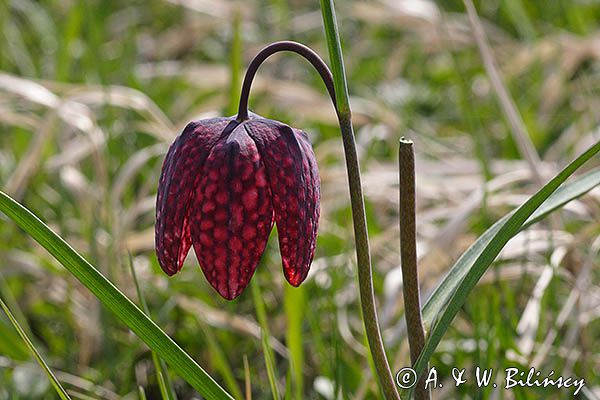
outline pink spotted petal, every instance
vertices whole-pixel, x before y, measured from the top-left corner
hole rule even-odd
[[[297,286],[306,279],[314,254],[319,215],[320,195],[320,183],[315,156],[307,136],[303,132],[276,121],[255,117],[245,123],[250,135],[256,143],[267,172],[268,179],[278,232],[280,249],[285,277],[291,285]]]
[[[272,227],[273,213],[265,170],[255,144],[241,124],[233,130],[228,137],[223,137],[213,148],[207,160],[193,205],[194,210],[190,215],[191,233],[195,251],[203,271],[207,279],[220,295],[229,300],[238,297],[248,284],[259,262],[266,245]]]
[[[170,275],[177,273],[181,268],[191,245],[191,241],[188,221],[189,207],[197,182],[202,174],[203,166],[210,151],[228,125],[233,122],[229,119],[221,118],[207,120],[195,121],[188,124],[170,147],[164,160],[158,190],[156,208],[155,243],[158,261],[163,270]]]

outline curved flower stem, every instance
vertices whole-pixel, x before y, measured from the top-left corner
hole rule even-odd
[[[372,270],[366,219],[359,164],[354,135],[343,67],[335,69],[337,75],[341,73],[343,77],[335,79],[325,62],[313,50],[302,44],[290,41],[282,41],[270,44],[261,50],[250,63],[245,76],[241,93],[238,114],[236,119],[241,122],[248,119],[248,98],[253,79],[260,65],[271,55],[281,51],[289,51],[297,53],[309,61],[319,73],[325,84],[335,108],[341,131],[347,167],[357,257],[359,292],[364,324],[369,347],[380,382],[386,399],[400,400],[386,356],[380,331],[376,309],[372,275]],[[330,55],[333,59],[338,56],[341,61],[341,49],[332,50],[330,42]],[[326,30],[328,23],[326,17]]]
[[[269,57],[277,52],[288,51],[296,53],[300,55],[310,62],[320,75],[326,87],[334,105],[336,105],[336,99],[332,74],[327,65],[318,54],[308,47],[300,43],[289,41],[278,41],[270,44],[261,50],[253,59],[249,65],[245,75],[240,98],[238,113],[236,119],[240,122],[248,119],[248,102],[249,94],[252,82],[260,65]]]

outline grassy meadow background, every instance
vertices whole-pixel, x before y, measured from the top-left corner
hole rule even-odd
[[[215,0],[70,0],[58,1],[0,0],[0,186],[44,220],[132,299],[138,301],[129,265],[129,252],[153,319],[236,398],[243,396],[247,372],[254,399],[272,399],[258,321],[265,316],[280,392],[296,399],[380,399],[368,358],[357,295],[355,257],[344,159],[333,107],[317,74],[297,55],[275,55],[260,70],[249,101],[254,112],[306,130],[313,141],[322,180],[322,214],[315,258],[308,280],[298,289],[291,289],[283,277],[276,235],[272,237],[251,285],[239,299],[230,303],[218,297],[202,275],[192,251],[182,272],[171,278],[163,274],[153,253],[155,196],[162,160],[169,144],[189,120],[235,113],[244,67],[258,50],[273,40],[297,40],[312,47],[328,60],[318,0],[251,0],[238,2]],[[365,190],[378,306],[386,347],[394,371],[409,364],[399,270],[397,143],[404,134],[415,141],[417,156],[419,271],[425,296],[468,245],[492,223],[524,201],[538,187],[511,136],[511,128],[496,99],[476,46],[462,1],[398,0],[336,1]],[[512,240],[471,296],[439,347],[432,363],[439,371],[444,387],[434,391],[434,398],[571,398],[572,390],[475,388],[472,382],[454,389],[450,369],[534,367],[585,379],[589,397],[600,394],[600,192],[598,188]],[[484,0],[476,4],[501,74],[542,160],[538,167],[546,180],[600,137],[600,2],[596,0]],[[149,349],[43,249],[5,218],[0,216],[0,297],[4,299],[74,399],[137,399],[140,385],[149,399],[161,398]],[[53,399],[56,394],[3,313],[0,319],[0,399]],[[172,376],[179,399],[200,398],[180,377]],[[583,168],[600,166],[598,156]]]

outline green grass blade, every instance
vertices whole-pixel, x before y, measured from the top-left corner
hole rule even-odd
[[[468,295],[507,243],[512,238],[521,230],[523,225],[563,182],[587,161],[600,151],[600,142],[598,142],[573,161],[508,217],[479,255],[462,280],[453,288],[446,288],[452,292],[446,307],[437,318],[426,341],[423,351],[414,366],[418,376],[422,374],[446,331],[465,302]],[[403,397],[410,396],[410,393],[404,392]]]
[[[2,320],[0,320],[0,354],[13,360],[18,361],[25,361],[30,358],[30,354],[26,346],[18,335],[15,330]]]
[[[234,8],[232,19],[232,33],[229,65],[230,77],[229,82],[230,86],[229,93],[229,104],[227,110],[227,115],[234,115],[237,111],[240,96],[241,84],[242,58],[243,51],[242,32],[242,23],[241,12],[238,8]]]
[[[274,355],[269,343],[270,333],[268,327],[267,316],[258,281],[255,279],[251,285],[252,287],[252,294],[258,321],[261,328],[261,340],[266,368],[273,399],[277,400],[281,399],[277,382],[278,381],[276,371],[274,360]]]
[[[246,354],[244,354],[243,357],[244,374],[245,386],[245,395],[244,399],[247,400],[252,400],[252,395],[251,388],[252,384],[249,366],[248,360]]]
[[[146,400],[146,395],[143,387],[141,386],[138,387],[138,392],[139,400]]]
[[[176,400],[177,398],[170,379],[166,366],[163,361],[153,350],[152,353],[152,358],[155,369],[160,391],[163,400]],[[129,254],[129,263],[134,283],[140,304],[146,315],[150,316],[150,312],[140,287],[135,270],[131,254]]]
[[[33,336],[31,329],[24,314],[19,306],[16,299],[13,294],[8,285],[8,283],[5,279],[2,273],[0,271],[0,298],[2,298],[17,320],[24,331],[28,336]]]
[[[58,395],[62,400],[70,400],[70,397],[57,379],[27,335],[4,301],[0,297],[0,305],[8,317],[17,332],[33,355],[48,377],[51,383]]]
[[[535,40],[536,36],[535,28],[534,27],[529,16],[526,8],[521,0],[505,0],[501,2],[501,6],[506,16],[511,22],[514,27],[522,37],[529,41]]]
[[[153,362],[155,366],[157,378],[162,399],[167,400],[175,400],[176,396],[171,384],[169,376],[167,371],[166,366],[162,360],[158,356],[155,352],[152,352],[152,356]]]
[[[302,328],[306,306],[306,298],[305,294],[306,290],[304,286],[295,288],[286,284],[284,294],[284,307],[287,320],[287,345],[290,351],[291,377],[293,393],[293,398],[299,400],[303,400],[303,377],[304,355]]]
[[[430,327],[436,316],[447,303],[455,288],[468,272],[476,260],[510,216],[512,214],[508,214],[495,223],[468,248],[456,262],[440,283],[434,290],[423,307],[423,315],[425,326]],[[527,220],[521,227],[520,231],[525,229],[571,201],[585,194],[600,184],[600,167],[580,176],[556,190]]]
[[[336,108],[341,115],[350,116],[350,109],[345,70],[342,53],[341,45],[333,0],[320,0],[321,8],[329,54],[336,96]]]
[[[277,381],[277,377],[274,362],[274,356],[268,340],[268,335],[263,332],[261,335],[261,342],[265,360],[269,382],[272,394],[274,400],[278,400],[281,399],[280,395]]]
[[[27,209],[0,190],[0,210],[26,232],[52,255],[145,343],[171,366],[171,368],[207,399],[233,399],[230,395],[161,329],[150,319],[128,298],[78,253],[65,241]]]
[[[199,321],[200,328],[204,334],[208,348],[216,370],[222,375],[226,387],[233,395],[237,399],[243,399],[243,394],[235,378],[234,372],[223,349],[220,345],[211,328],[208,324]]]

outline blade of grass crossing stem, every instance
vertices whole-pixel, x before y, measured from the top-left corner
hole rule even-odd
[[[27,209],[0,190],[0,210],[48,251],[53,256],[74,276],[85,286],[111,311],[143,341],[162,358],[167,361],[171,368],[207,399],[213,400],[232,399],[230,395],[161,329],[150,319],[128,298],[120,291],[95,268],[80,255],[65,241]]]
[[[295,288],[286,284],[284,295],[284,307],[287,319],[287,346],[290,352],[291,373],[293,386],[293,398],[297,400],[303,400],[303,376],[304,354],[302,335],[302,329],[304,318],[304,312],[306,303],[305,288],[306,287],[302,286]]]
[[[177,398],[174,390],[165,364],[156,353],[152,350],[152,357],[161,394],[163,400],[176,400]],[[129,263],[134,283],[140,304],[146,315],[150,316],[150,312],[140,287],[135,270],[132,256],[129,252]]]
[[[233,370],[223,350],[209,325],[201,322],[198,323],[203,333],[210,351],[210,354],[217,370],[221,373],[225,382],[226,386],[231,392],[236,399],[242,399],[243,397],[241,390],[234,376]]]
[[[278,381],[274,361],[274,355],[272,349],[269,344],[270,333],[269,332],[266,311],[258,281],[255,279],[251,285],[252,287],[252,294],[258,321],[261,328],[261,338],[262,348],[270,386],[273,398],[276,400],[281,400],[278,387]]]
[[[568,165],[508,217],[477,258],[468,272],[458,284],[450,297],[446,307],[437,318],[426,341],[423,351],[414,366],[418,376],[423,373],[427,364],[448,328],[466,300],[468,295],[510,239],[518,233],[523,225],[563,182],[587,161],[600,151],[600,142],[597,142]]]
[[[481,253],[511,214],[508,214],[496,222],[465,251],[452,267],[444,278],[436,287],[429,297],[423,308],[423,315],[425,326],[430,327],[436,317],[445,305],[460,281],[464,277]],[[596,168],[584,174],[565,184],[555,191],[527,220],[519,229],[522,231],[571,201],[585,194],[600,184],[600,168]]]
[[[8,317],[17,332],[36,359],[48,377],[51,383],[58,395],[62,400],[70,400],[69,396],[42,357],[16,319],[8,307],[0,297],[0,305]]]

